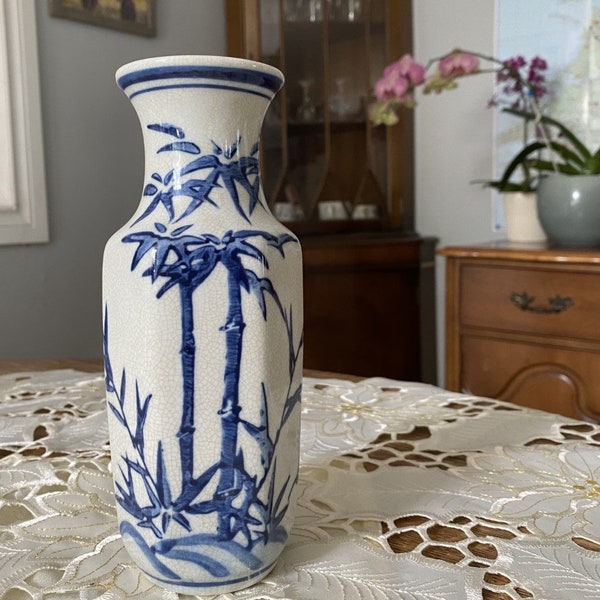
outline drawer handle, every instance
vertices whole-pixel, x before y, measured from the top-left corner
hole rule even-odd
[[[565,297],[558,295],[548,298],[548,306],[534,305],[535,297],[525,292],[520,293],[512,292],[510,299],[515,305],[522,310],[540,314],[557,314],[565,311],[574,305],[573,299],[569,297]]]

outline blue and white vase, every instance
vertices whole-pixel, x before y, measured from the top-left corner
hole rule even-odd
[[[292,525],[298,467],[303,333],[301,251],[298,240],[270,214],[259,179],[259,136],[264,112],[284,81],[281,73],[273,67],[241,59],[200,56],[176,56],[136,61],[117,70],[117,81],[135,107],[143,130],[146,159],[144,194],[135,214],[106,244],[103,269],[104,354],[113,472],[120,530],[129,555],[152,581],[168,589],[189,594],[218,594],[243,588],[263,578],[276,563]]]

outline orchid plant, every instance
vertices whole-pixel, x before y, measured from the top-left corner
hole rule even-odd
[[[443,56],[430,60],[426,65],[415,61],[411,55],[407,54],[385,68],[383,75],[375,84],[374,91],[377,101],[370,107],[370,119],[374,124],[392,126],[398,122],[400,110],[404,107],[412,108],[416,106],[415,92],[421,87],[424,94],[439,93],[456,88],[461,78],[484,73],[494,73],[496,78],[496,89],[488,104],[523,120],[523,147],[507,165],[499,180],[482,182],[501,191],[534,191],[542,172],[557,172],[570,175],[600,174],[600,149],[591,152],[580,139],[561,122],[544,114],[541,101],[547,94],[545,73],[547,69],[547,62],[537,55],[528,62],[522,55],[503,60],[479,53],[456,49]],[[515,181],[511,178],[520,173],[520,179]]]

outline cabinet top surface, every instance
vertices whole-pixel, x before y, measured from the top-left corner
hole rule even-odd
[[[472,258],[491,259],[511,261],[564,263],[583,264],[600,264],[600,249],[577,249],[552,247],[546,244],[534,244],[514,243],[503,240],[472,245],[456,246],[448,246],[438,251],[439,255],[449,258]]]

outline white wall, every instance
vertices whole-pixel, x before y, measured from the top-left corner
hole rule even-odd
[[[162,54],[225,53],[224,0],[157,0],[158,29],[156,38],[147,38],[48,16],[47,0],[36,0],[49,217],[51,243],[43,245],[0,247],[0,358],[59,357],[101,357],[101,258],[106,239],[127,219],[139,202],[143,181],[143,154],[141,132],[133,108],[114,82],[114,72],[120,65],[135,59]]]
[[[432,235],[439,238],[439,248],[449,245],[474,243],[488,241],[503,236],[492,231],[492,192],[470,182],[493,177],[493,111],[486,107],[493,91],[493,77],[486,75],[479,75],[460,82],[458,89],[431,96],[420,96],[415,115],[416,124],[416,230],[423,235]],[[489,54],[494,54],[494,2],[490,0],[414,0],[415,59],[423,62],[442,55],[457,47]],[[444,363],[444,311],[445,293],[444,276],[445,262],[441,257],[436,260],[437,277],[438,347],[439,383],[443,385]]]

